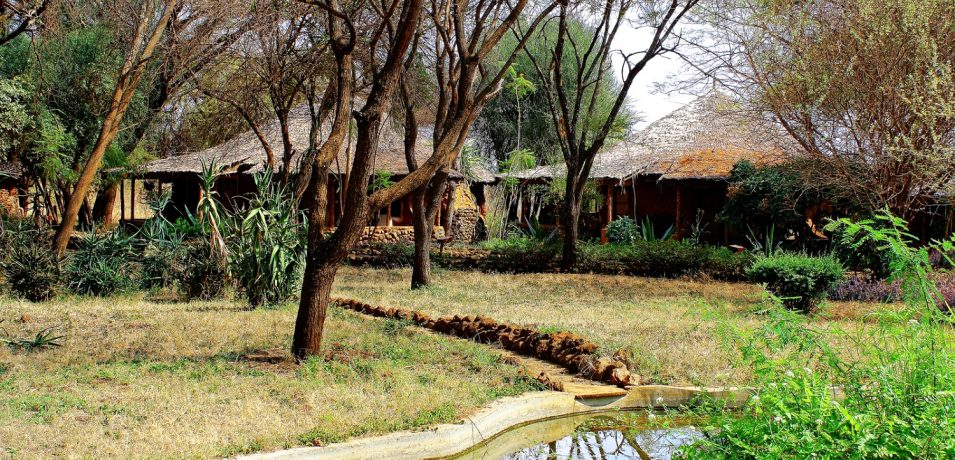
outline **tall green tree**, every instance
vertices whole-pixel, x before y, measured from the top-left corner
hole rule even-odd
[[[539,28],[534,37],[517,57],[501,94],[488,104],[475,126],[475,134],[483,155],[503,165],[516,150],[528,150],[536,156],[538,165],[561,162],[560,143],[549,108],[547,91],[541,88],[542,79],[535,68],[535,61],[546,70],[553,64],[553,46],[559,32],[558,23],[551,21]],[[597,93],[598,103],[594,108],[595,116],[591,118],[591,129],[596,127],[596,120],[606,119],[612,108],[612,103],[621,85],[610,72],[606,72]],[[565,87],[574,92],[572,79],[574,62],[587,58],[593,62],[599,60],[608,62],[609,56],[593,53],[585,57],[585,50],[567,47],[564,51],[565,58],[561,59]],[[638,118],[628,106],[623,106],[612,124],[608,138],[611,143],[624,137]],[[575,18],[569,18],[567,32],[574,42],[582,43],[594,32],[585,24]],[[514,37],[508,36],[503,42],[500,50],[508,50],[514,46]]]

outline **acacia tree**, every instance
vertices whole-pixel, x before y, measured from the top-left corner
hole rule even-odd
[[[247,12],[248,8],[241,0],[193,0],[179,3],[175,10],[159,47],[159,55],[152,65],[148,66],[143,76],[140,91],[144,103],[143,113],[131,123],[128,145],[138,146],[145,143],[154,148],[162,148],[162,139],[146,140],[149,135],[164,131],[156,128],[180,117],[167,115],[167,111],[175,112],[176,101],[181,95],[189,93],[203,69],[219,60],[240,38],[247,34],[255,22],[255,17]],[[108,228],[112,226],[112,212],[118,192],[118,178],[104,175],[101,179],[93,207],[92,218]]]
[[[407,59],[422,25],[423,0],[381,2],[369,10],[346,11],[335,1],[308,0],[327,12],[332,50],[336,60],[339,93],[351,85],[352,74],[346,71],[355,48],[356,21],[374,17],[369,40],[370,54],[364,65],[363,73],[370,76],[370,85],[362,108],[354,112],[356,140],[350,172],[352,177],[344,191],[344,212],[335,232],[328,237],[324,235],[326,188],[321,185],[347,131],[346,105],[338,102],[334,114],[335,122],[341,122],[323,144],[314,162],[312,188],[314,198],[311,212],[305,275],[292,347],[292,354],[299,359],[319,353],[331,287],[338,269],[350,250],[357,242],[372,213],[428,183],[439,170],[446,170],[462,149],[470,129],[483,106],[498,92],[510,62],[496,63],[484,62],[496,43],[519,18],[527,6],[527,1],[518,1],[511,5],[502,0],[432,2],[431,7],[442,11],[432,11],[429,16],[444,21],[433,25],[440,36],[434,39],[439,45],[436,55],[445,69],[438,69],[440,92],[456,100],[439,97],[433,151],[429,159],[394,184],[368,193],[368,182],[373,170],[379,135],[394,100]]]
[[[548,106],[567,170],[564,199],[561,205],[561,224],[563,228],[563,248],[562,265],[568,269],[576,263],[579,220],[585,189],[595,155],[603,148],[617,118],[624,109],[628,92],[637,77],[652,59],[673,51],[680,41],[680,31],[676,29],[690,10],[697,5],[698,0],[605,0],[596,14],[592,11],[593,5],[584,3],[577,5],[560,3],[557,32],[549,62],[533,61],[548,99]],[[606,75],[613,71],[610,59],[620,27],[625,25],[639,29],[649,29],[652,35],[644,50],[629,53],[619,51],[622,61],[621,82],[609,104],[609,111],[600,110],[601,98],[607,82]],[[571,34],[571,25],[580,22],[588,32],[586,39],[579,43]]]
[[[501,52],[499,45],[516,27],[527,2],[519,2],[512,7],[503,1],[444,1],[433,1],[429,13],[429,28],[421,66],[433,70],[433,109],[434,122],[432,140],[436,152],[440,149],[448,149],[450,153],[449,161],[439,166],[432,178],[412,192],[412,197],[415,250],[411,285],[412,289],[423,287],[431,283],[430,254],[435,221],[446,191],[452,165],[459,156],[477,118],[489,102],[500,93],[504,80],[511,70],[511,66],[536,30],[556,5],[546,5],[527,22],[527,29],[517,36],[507,52]],[[401,93],[406,116],[405,149],[409,170],[414,171],[419,168],[413,151],[417,125],[414,115],[413,92],[410,88],[413,61],[409,61]]]
[[[160,45],[160,40],[171,20],[178,0],[145,0],[141,4],[131,3],[112,6],[122,15],[134,13],[134,22],[131,32],[125,60],[118,73],[110,107],[105,116],[96,142],[67,202],[60,224],[54,236],[54,250],[60,257],[64,254],[77,221],[79,210],[85,201],[107,150],[119,131],[125,114],[136,91],[139,81]]]
[[[700,47],[694,63],[776,120],[801,147],[795,154],[810,161],[801,161],[804,187],[826,192],[829,197],[873,210],[888,206],[893,213],[908,220],[954,186],[955,177],[955,3],[945,0],[814,0],[805,2],[748,0],[725,0],[712,3],[703,16],[713,24],[708,46]]]
[[[274,2],[257,4],[250,14],[254,27],[228,51],[227,59],[222,59],[214,72],[209,72],[202,81],[202,93],[225,103],[238,112],[259,140],[266,155],[268,166],[276,170],[282,183],[288,183],[293,167],[292,160],[295,155],[290,128],[291,109],[308,99],[307,91],[316,89],[308,81],[316,75],[326,48],[312,39],[323,32],[317,28],[315,10],[297,2],[290,3]],[[272,146],[259,124],[274,115],[280,127],[281,146]],[[280,156],[275,154],[280,148]]]

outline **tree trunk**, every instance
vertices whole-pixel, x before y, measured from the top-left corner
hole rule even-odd
[[[433,231],[433,220],[429,220],[425,202],[426,191],[424,186],[412,193],[412,205],[414,236],[414,254],[411,283],[412,290],[424,287],[430,284],[430,254]]]
[[[435,221],[440,208],[447,182],[448,172],[444,170],[439,170],[427,185],[414,192],[413,197],[413,221],[415,246],[411,288],[416,289],[424,287],[430,284],[431,265],[430,257]]]
[[[330,293],[339,264],[325,260],[316,254],[309,254],[306,263],[305,273],[306,277],[303,282],[300,304],[295,325],[292,347],[292,354],[298,360],[302,360],[320,353],[325,321],[330,298]]]
[[[102,222],[103,228],[108,229],[112,228],[114,224],[113,217],[113,211],[118,193],[118,183],[113,183],[106,188],[99,191],[93,206],[93,218],[94,222]]]
[[[141,42],[149,20],[148,10],[144,4],[135,33],[135,37],[128,55],[120,71],[118,80],[113,92],[110,108],[105,117],[96,142],[63,211],[62,220],[54,236],[54,250],[58,256],[63,256],[77,222],[80,209],[95,178],[104,155],[120,129],[122,121],[138,85],[139,81],[157,46],[167,26],[174,9],[175,0],[167,0],[163,14],[144,46]]]
[[[564,232],[561,266],[565,271],[571,271],[577,262],[576,244],[579,236],[579,222],[581,203],[581,197],[583,189],[583,180],[577,175],[568,173],[565,192],[565,198],[562,204],[562,224]]]

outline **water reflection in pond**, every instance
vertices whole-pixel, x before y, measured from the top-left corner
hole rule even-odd
[[[650,426],[646,413],[625,413],[593,414],[558,418],[536,422],[510,430],[454,458],[458,460],[495,459],[520,460],[590,460],[658,459],[669,460],[682,446],[701,439],[703,434],[691,425],[691,420],[677,420],[665,428]]]

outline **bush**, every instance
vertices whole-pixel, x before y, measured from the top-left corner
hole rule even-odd
[[[72,292],[82,295],[105,296],[133,287],[135,268],[131,261],[134,256],[133,239],[119,231],[102,234],[90,233],[80,241],[76,250],[70,255],[66,269],[67,286]]]
[[[4,216],[0,233],[0,264],[7,284],[14,295],[35,302],[48,300],[55,295],[60,278],[60,263],[51,249],[52,242],[50,229],[43,227],[39,227],[29,220]]]
[[[638,240],[631,244],[583,244],[579,246],[578,270],[597,273],[620,273],[641,276],[664,277],[694,276],[703,275],[725,280],[738,280],[743,278],[744,272],[751,260],[750,255],[733,253],[730,249],[696,245],[672,240],[662,241],[646,241]]]
[[[857,274],[854,274],[848,278],[835,284],[829,291],[829,299],[839,301],[887,302],[897,301],[901,298],[900,283],[896,282],[890,282],[879,279],[872,280]]]
[[[527,237],[511,237],[506,239],[489,240],[481,246],[491,252],[483,262],[485,270],[512,273],[525,273],[542,272],[550,269],[560,252],[560,242],[554,238],[542,239]]]
[[[227,274],[226,267],[213,249],[209,241],[201,238],[184,243],[183,250],[176,258],[174,271],[180,291],[190,300],[210,300],[223,297],[227,280]]]
[[[143,250],[140,271],[140,286],[145,289],[152,289],[167,288],[172,286],[177,277],[175,272],[177,259],[184,257],[182,245],[184,243],[180,239],[178,242],[172,241],[149,241]]]
[[[60,269],[59,262],[48,244],[31,243],[14,245],[8,255],[8,259],[3,264],[4,273],[8,284],[12,292],[19,297],[35,302],[45,301],[50,299],[55,295],[60,276]]]
[[[629,217],[622,217],[610,222],[606,227],[606,231],[608,242],[618,244],[629,244],[639,240],[639,228],[635,220]]]
[[[929,249],[955,250],[955,238],[916,247],[914,238],[907,234],[907,223],[892,216],[889,227],[839,220],[836,224],[873,241],[890,255],[891,279],[899,283],[903,304],[870,327],[843,329],[836,325],[820,329],[804,316],[778,308],[770,308],[767,321],[755,330],[745,330],[726,341],[752,367],[755,378],[753,396],[740,411],[727,411],[719,407],[707,412],[700,430],[713,434],[682,450],[684,459],[791,458],[951,458],[955,455],[955,374],[950,345],[951,317],[940,313],[934,287],[951,274],[932,273]],[[850,357],[832,345],[832,338],[852,343],[860,349]]]
[[[746,272],[751,281],[766,284],[768,290],[780,298],[789,309],[806,313],[813,311],[818,301],[822,299],[832,286],[843,277],[843,268],[839,261],[830,256],[816,257],[793,254],[782,254],[758,258]]]
[[[396,242],[394,243],[378,243],[373,245],[373,249],[383,261],[384,268],[401,268],[413,265],[414,257],[414,244],[403,242]]]

